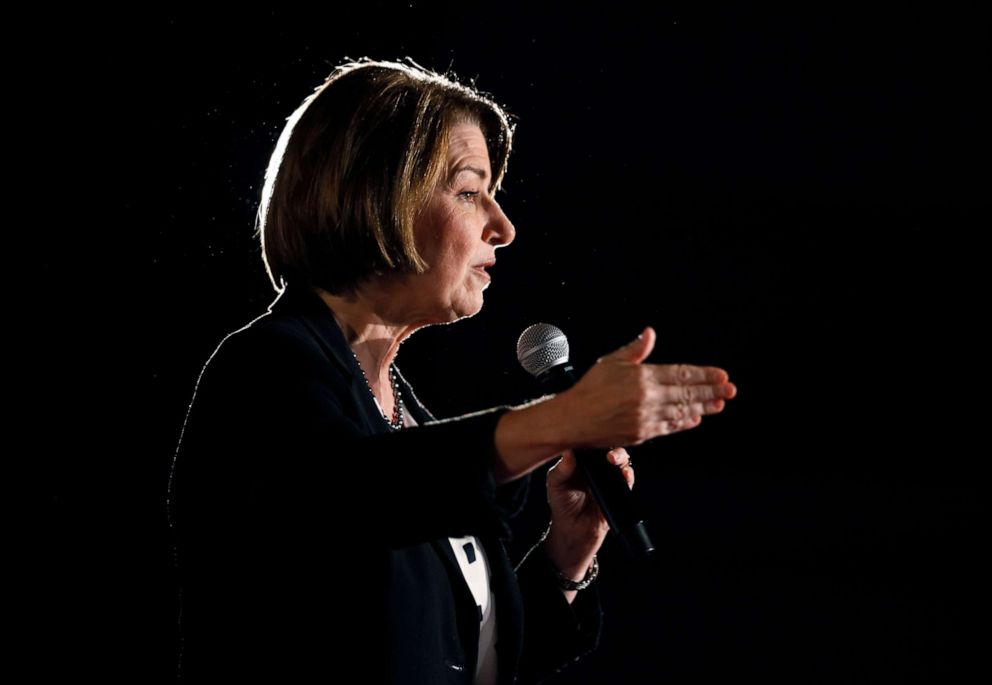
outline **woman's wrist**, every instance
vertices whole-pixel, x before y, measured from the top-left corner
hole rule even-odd
[[[599,572],[598,560],[595,553],[580,562],[562,561],[562,554],[556,550],[554,542],[547,541],[547,531],[542,546],[548,561],[557,577],[559,589],[569,604],[573,603],[579,591],[588,587],[596,578]]]
[[[511,408],[501,416],[496,426],[494,437],[496,462],[493,466],[493,472],[497,485],[522,477],[542,464],[556,456],[569,447],[564,438],[563,428],[566,416],[560,396],[548,395],[526,404]]]
[[[563,591],[578,591],[586,588],[597,578],[599,571],[598,557],[594,554],[591,562],[579,580],[574,579],[575,573],[565,573],[555,567],[556,572],[558,576],[559,588]]]
[[[596,552],[588,549],[564,548],[553,536],[549,536],[543,542],[544,553],[559,574],[563,589],[576,589],[571,587],[563,587],[569,585],[568,581],[579,583],[588,578],[594,567],[596,567]]]

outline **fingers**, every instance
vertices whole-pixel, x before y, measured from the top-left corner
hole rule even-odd
[[[662,401],[676,403],[695,403],[733,398],[737,393],[737,389],[734,383],[682,385],[661,385]]]
[[[731,399],[737,395],[737,386],[727,380],[727,375],[725,371],[716,367],[703,367],[681,364],[679,365],[647,365],[659,385],[657,389],[660,418],[666,420],[683,420],[704,415],[718,413],[724,409],[726,400]],[[691,382],[702,378],[725,379],[712,382]],[[685,427],[680,425],[672,425],[669,430]]]
[[[685,419],[660,419],[656,420],[646,427],[643,434],[647,436],[629,443],[633,445],[641,445],[656,438],[692,429],[702,424],[702,416],[692,416]]]
[[[611,449],[608,453],[607,456],[610,462],[616,465],[623,467],[630,464],[630,457],[625,448],[620,447]]]
[[[629,488],[633,488],[635,477],[631,459],[625,448],[615,448],[608,453],[607,456],[610,462],[620,467]]]
[[[686,364],[666,364],[662,365],[648,365],[653,371],[658,382],[665,385],[681,385],[685,386],[700,385],[715,385],[726,384],[729,380],[729,374],[721,368],[709,366],[698,366]]]
[[[687,403],[685,402],[664,402],[657,408],[658,418],[669,421],[693,419],[697,417],[719,413],[725,408],[725,402],[721,399],[712,401]]]
[[[668,435],[693,428],[701,424],[702,420],[701,416],[692,416],[686,419],[677,419],[661,421],[658,426],[656,435]]]

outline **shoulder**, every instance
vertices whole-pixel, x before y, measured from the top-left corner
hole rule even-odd
[[[328,363],[329,359],[317,338],[304,323],[291,316],[278,316],[267,314],[254,320],[245,326],[226,335],[217,346],[206,364],[223,367],[234,365],[264,368],[271,365],[310,368]]]
[[[342,411],[351,416],[353,379],[331,349],[302,322],[294,321],[293,317],[265,315],[224,336],[204,365],[194,390],[194,399],[204,411],[222,413],[243,427],[264,416],[267,425],[316,425],[322,416],[330,416]],[[254,425],[256,435],[264,426]]]
[[[210,398],[233,407],[263,401],[269,404],[278,397],[287,402],[287,392],[307,388],[314,392],[332,390],[336,396],[346,391],[351,381],[346,369],[333,359],[333,354],[306,325],[290,316],[263,315],[244,326],[225,335],[216,346],[202,367],[194,386],[194,397]]]

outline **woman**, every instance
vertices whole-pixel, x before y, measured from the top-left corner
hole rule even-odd
[[[182,590],[182,676],[192,680],[317,678],[347,673],[358,682],[531,682],[553,673],[595,647],[600,628],[595,556],[609,529],[574,464],[573,448],[625,446],[698,425],[703,415],[718,412],[736,391],[720,368],[643,364],[654,344],[654,329],[599,361],[571,390],[522,406],[503,406],[439,422],[420,403],[394,363],[401,342],[424,326],[453,322],[479,312],[497,249],[513,242],[514,228],[494,197],[507,166],[512,130],[504,111],[481,93],[415,65],[363,60],[339,66],[289,118],[267,171],[258,225],[266,268],[280,294],[267,313],[224,339],[201,373],[176,455],[169,498]],[[552,518],[546,535],[514,569],[502,544],[511,536],[507,520],[521,508],[533,469],[560,456],[546,479]],[[633,486],[629,456],[621,447],[608,453]]]

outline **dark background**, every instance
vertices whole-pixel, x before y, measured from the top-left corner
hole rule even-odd
[[[13,128],[14,143],[45,142],[24,169],[24,201],[41,225],[30,228],[10,311],[25,327],[26,402],[32,461],[43,467],[42,530],[34,555],[43,589],[28,629],[42,647],[41,667],[139,682],[168,679],[175,663],[177,602],[164,504],[170,462],[199,370],[222,336],[264,312],[274,297],[252,234],[263,171],[285,118],[345,57],[403,58],[474,81],[517,116],[517,133],[501,202],[518,229],[515,244],[501,251],[481,314],[452,326],[424,330],[405,344],[398,362],[424,402],[442,417],[535,396],[513,353],[517,335],[536,320],[555,323],[568,333],[579,369],[631,339],[647,324],[659,333],[650,361],[713,364],[728,370],[740,396],[695,430],[631,449],[659,551],[656,563],[639,568],[609,539],[601,554],[605,627],[600,649],[562,674],[561,683],[703,682],[748,676],[783,682],[884,682],[953,677],[985,664],[981,517],[986,516],[984,457],[975,427],[982,426],[986,253],[978,248],[989,215],[988,28],[977,12],[943,9],[774,14],[610,7],[583,10],[502,5],[365,2],[351,10],[65,16],[32,45],[49,58],[42,72],[23,73],[29,129]],[[538,487],[520,524],[519,545],[530,543],[547,506]],[[341,476],[346,488],[375,477],[376,464],[356,464]]]

